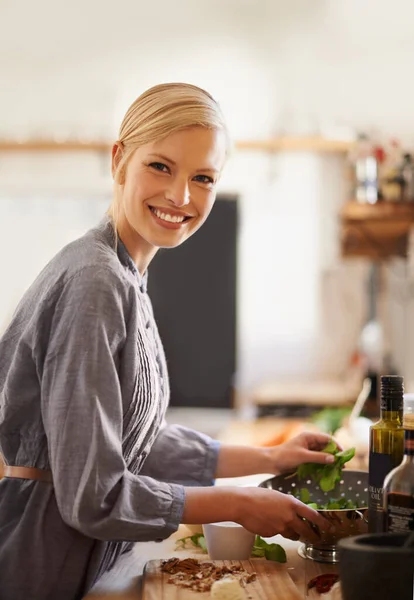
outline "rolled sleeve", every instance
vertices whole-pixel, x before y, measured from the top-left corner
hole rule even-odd
[[[210,486],[214,484],[220,443],[206,435],[191,429],[178,425],[165,425],[160,431],[142,468],[141,474],[147,475],[164,482],[177,483],[186,486]]]

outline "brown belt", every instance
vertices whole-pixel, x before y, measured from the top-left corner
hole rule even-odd
[[[43,481],[44,482],[52,482],[52,475],[51,471],[47,470],[30,467],[2,465],[0,463],[0,477],[15,478]]]

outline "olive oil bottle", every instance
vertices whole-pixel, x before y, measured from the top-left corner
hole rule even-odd
[[[403,396],[404,392],[403,377],[397,376],[381,376],[380,405],[380,420],[370,428],[369,480],[368,517],[370,532],[377,533],[385,531],[385,516],[383,503],[384,483],[387,474],[400,464],[403,458],[404,440],[404,431],[402,426],[403,412]]]

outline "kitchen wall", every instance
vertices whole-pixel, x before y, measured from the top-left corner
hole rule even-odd
[[[41,0],[24,6],[7,0],[0,5],[0,137],[88,137],[92,139],[116,137],[117,126],[130,102],[146,87],[162,81],[185,80],[208,88],[220,101],[235,139],[258,138],[281,134],[348,136],[354,129],[375,130],[400,136],[405,142],[414,144],[414,87],[411,82],[414,6],[408,0],[389,3],[384,0],[350,0],[341,3],[334,0],[210,0],[208,4],[197,0],[160,1],[156,5],[124,0],[109,4],[94,0],[72,1]],[[339,260],[337,212],[346,195],[343,158],[305,153],[271,154],[241,151],[233,154],[219,189],[240,193],[241,209],[238,327],[238,387],[245,392],[266,376],[298,378],[323,373],[334,377],[344,373],[366,313],[365,288],[367,266],[363,261],[343,262]],[[109,202],[111,187],[107,155],[1,154],[0,159],[0,328],[6,323],[20,295],[47,259],[62,245],[96,222]],[[390,311],[395,324],[392,342],[399,350],[404,342],[406,374],[414,381],[414,349],[408,337],[400,303]]]

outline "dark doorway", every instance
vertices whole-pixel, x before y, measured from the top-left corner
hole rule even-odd
[[[187,241],[175,249],[160,249],[149,268],[148,288],[168,363],[171,391],[171,406],[230,408],[232,401],[232,391],[236,360],[236,269],[238,208],[236,196],[219,195],[207,222]]]

